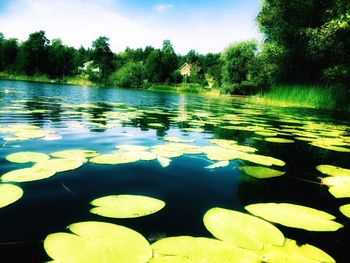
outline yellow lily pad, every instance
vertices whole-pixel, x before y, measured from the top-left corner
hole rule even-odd
[[[131,229],[121,226],[109,223],[89,221],[91,222],[83,222],[72,224],[68,228],[72,233],[59,232],[48,235],[44,241],[44,248],[47,254],[53,259],[58,262],[90,263],[103,262],[120,262],[124,263],[137,262],[143,263],[148,261],[152,256],[152,250],[148,242],[142,235]]]
[[[0,184],[0,208],[1,208],[5,207],[15,202],[21,198],[23,194],[23,190],[19,187],[15,185],[9,184]]]
[[[344,226],[332,220],[336,218],[332,215],[323,211],[308,207],[293,204],[285,203],[259,203],[257,204],[252,204],[244,207],[246,210],[255,215],[263,218],[269,221],[281,224],[282,225],[290,227],[303,229],[311,231],[335,231]]]
[[[348,204],[340,206],[339,211],[340,209],[341,213],[343,213],[346,217],[350,218],[350,204]]]
[[[265,167],[257,166],[242,166],[238,168],[240,169],[246,174],[253,177],[262,179],[265,178],[269,178],[281,176],[286,173],[284,172],[273,169]]]
[[[211,165],[204,167],[207,169],[213,169],[218,168],[225,167],[229,165],[229,161],[221,161],[217,162]]]
[[[90,212],[96,214],[107,217],[116,218],[133,218],[140,217],[152,214],[157,212],[162,209],[166,205],[163,201],[153,198],[145,196],[133,195],[111,195],[95,199],[91,203],[91,205],[96,206],[90,210]]]
[[[260,262],[258,256],[254,253],[250,251],[236,247],[233,245],[219,240],[201,237],[181,236],[176,237],[171,237],[162,239],[152,244],[152,247],[154,255],[154,261],[150,262],[227,262]],[[169,258],[170,255],[176,258]],[[186,261],[179,261],[184,259]]]
[[[8,161],[18,163],[37,162],[47,160],[50,158],[49,155],[43,153],[35,152],[18,152],[16,153],[10,154],[5,157]]]
[[[99,155],[99,153],[95,151],[91,150],[63,150],[65,151],[60,151],[54,152],[50,154],[51,156],[59,158],[76,159],[81,159],[93,157]]]
[[[242,154],[239,156],[239,160],[240,159],[252,162],[258,164],[269,166],[275,165],[278,166],[285,166],[285,162],[279,159],[273,157],[255,154]]]
[[[34,165],[33,168],[42,169],[48,169],[53,170],[57,172],[62,172],[67,171],[74,170],[82,166],[84,162],[84,159],[70,159],[62,158],[59,158],[55,159],[51,159],[44,161],[39,162]]]
[[[166,136],[162,139],[165,141],[173,142],[178,143],[188,143],[195,142],[195,140],[191,139],[181,139],[176,137],[170,136]]]
[[[145,151],[149,149],[150,148],[146,146],[134,145],[129,145],[123,144],[125,145],[117,145],[116,148],[127,151]]]
[[[1,176],[1,180],[4,182],[26,182],[40,180],[48,178],[54,175],[55,175],[56,171],[54,169],[48,168],[36,167],[32,167],[30,168],[24,168],[11,171]]]
[[[265,141],[277,143],[294,143],[294,141],[289,139],[282,138],[272,137],[267,137],[269,138],[265,138]]]
[[[350,169],[342,168],[337,166],[329,165],[319,165],[315,167],[317,168],[316,169],[322,173],[327,175],[334,176],[350,176]]]
[[[164,168],[168,166],[169,166],[169,165],[171,161],[171,159],[159,156],[158,155],[157,161],[158,159],[159,164]]]
[[[254,250],[259,250],[263,248],[264,244],[273,244],[279,246],[283,245],[284,239],[283,233],[270,223],[259,218],[241,212],[220,208],[213,208],[208,210],[204,216],[203,221],[205,226],[212,234],[214,236],[219,239],[239,247]]]
[[[139,160],[139,156],[134,155],[132,152],[116,152],[118,153],[108,154],[104,154],[94,157],[90,159],[90,162],[97,164],[123,164],[135,162]]]
[[[282,262],[289,263],[295,263],[299,262],[308,263],[314,263],[318,262],[329,263],[335,263],[335,261],[332,257],[322,250],[314,246],[307,244],[302,245],[298,246],[295,240],[285,239],[283,246],[266,245],[263,250],[258,252],[264,262],[273,263],[278,263]]]

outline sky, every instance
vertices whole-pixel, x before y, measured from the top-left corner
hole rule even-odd
[[[112,51],[117,52],[123,51],[126,47],[137,48],[150,45],[160,49],[164,39],[169,39],[177,53],[184,54],[193,49],[202,54],[220,52],[231,43],[244,40],[261,39],[255,20],[259,10],[259,0],[149,0],[145,1],[139,0],[0,0],[0,32],[4,33],[6,38],[16,38],[21,41],[25,41],[30,33],[41,30],[45,31],[48,39],[61,38],[64,44],[78,48],[82,45],[90,48],[93,40],[100,36],[106,36],[110,39],[109,43]]]

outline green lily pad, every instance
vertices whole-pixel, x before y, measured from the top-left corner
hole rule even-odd
[[[258,164],[269,166],[275,165],[278,166],[285,166],[285,162],[276,158],[268,156],[261,155],[255,154],[241,154],[239,157],[240,159],[252,162]]]
[[[95,199],[91,203],[91,205],[96,206],[90,210],[90,212],[96,214],[107,217],[116,218],[133,218],[140,217],[152,214],[157,212],[162,209],[166,205],[163,201],[153,198],[145,196],[133,195],[111,195]]]
[[[316,169],[322,173],[327,175],[334,176],[350,176],[350,169],[342,168],[337,166],[329,165],[319,165],[315,167],[317,168]]]
[[[286,173],[284,172],[265,167],[257,166],[242,166],[238,168],[240,169],[246,174],[253,177],[262,179],[267,178],[269,178],[281,176]]]
[[[343,198],[350,197],[350,176],[344,176],[340,175],[338,176],[334,176],[326,177],[321,179],[322,184],[329,186],[329,191],[334,197],[339,198]],[[339,174],[344,174],[342,173],[341,173]]]
[[[108,154],[104,154],[94,157],[90,159],[90,162],[97,164],[123,164],[135,162],[139,160],[139,156],[134,155],[132,152],[116,152],[118,153]]]
[[[259,203],[257,204],[252,204],[244,207],[246,210],[255,215],[263,218],[269,221],[281,224],[282,225],[290,227],[303,229],[311,231],[335,231],[344,226],[332,220],[336,218],[332,215],[323,211],[308,207],[293,204],[285,203]]]
[[[93,157],[94,157],[100,154],[99,153],[95,151],[91,150],[63,150],[65,151],[60,151],[54,152],[50,154],[51,156],[59,158],[76,159],[81,159]]]
[[[285,239],[283,246],[266,245],[263,250],[259,251],[258,254],[261,255],[263,262],[274,263],[278,263],[282,262],[291,263],[301,262],[306,263],[314,263],[318,262],[329,263],[335,263],[335,261],[332,257],[322,250],[312,245],[306,244],[299,246],[298,245],[295,240]]]
[[[23,194],[23,190],[19,187],[15,185],[9,184],[0,184],[0,208],[2,208],[11,204],[15,202],[22,197]]]
[[[223,262],[260,262],[258,256],[254,253],[250,251],[236,247],[234,245],[218,240],[201,237],[179,236],[177,237],[171,237],[162,239],[152,244],[152,247],[154,255],[154,261],[150,262]],[[170,258],[169,256],[173,257],[175,258]]]
[[[158,159],[159,164],[164,168],[168,166],[169,166],[169,165],[171,161],[171,159],[159,156],[158,155],[157,161]]]
[[[267,137],[269,138],[265,138],[265,141],[276,143],[294,143],[294,141],[289,139],[282,138],[272,137]]]
[[[49,155],[43,153],[35,152],[18,152],[16,153],[15,153],[8,155],[5,157],[8,161],[16,163],[39,162],[42,161],[47,160],[50,158]]]
[[[149,149],[150,148],[146,146],[134,145],[128,145],[124,144],[126,145],[117,145],[116,148],[127,151],[145,151]]]
[[[47,254],[53,259],[58,262],[90,263],[103,262],[120,262],[124,263],[135,262],[147,262],[152,256],[152,251],[150,246],[145,238],[134,230],[121,226],[109,223],[90,221],[92,222],[83,222],[72,224],[68,228],[72,233],[59,232],[48,235],[44,241],[44,248]]]
[[[56,171],[50,168],[34,167],[30,167],[32,168],[24,168],[11,171],[1,176],[1,180],[4,182],[26,182],[40,180],[48,178],[54,175],[55,175]]]
[[[195,142],[195,140],[191,139],[181,139],[176,137],[170,136],[166,136],[162,139],[165,141],[173,142],[178,143],[188,143]]]
[[[42,169],[49,169],[53,170],[57,172],[61,172],[73,170],[77,169],[83,165],[84,161],[84,159],[70,159],[62,158],[59,158],[55,159],[51,159],[44,161],[39,162],[34,165],[33,168]]]
[[[350,204],[348,204],[340,206],[339,211],[340,209],[341,213],[343,213],[346,217],[350,218]]]
[[[236,211],[220,208],[212,208],[206,212],[203,219],[205,227],[207,228],[212,235],[219,239],[239,247],[254,250],[259,250],[263,248],[264,244],[273,244],[279,246],[283,245],[284,239],[283,233],[270,223],[254,216]]]
[[[225,167],[229,165],[229,161],[220,161],[218,162],[217,162],[211,165],[206,166],[205,168],[208,169],[213,169],[218,168]]]

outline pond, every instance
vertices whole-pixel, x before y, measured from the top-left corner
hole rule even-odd
[[[210,208],[218,207],[250,214],[244,206],[261,203],[286,203],[309,207],[332,214],[339,226],[331,231],[322,229],[318,231],[291,226],[267,218],[288,238],[320,248],[339,262],[346,262],[345,256],[350,244],[350,219],[339,210],[340,206],[350,203],[349,192],[350,146],[350,115],[346,113],[307,109],[270,107],[248,103],[244,98],[208,98],[197,96],[111,88],[96,88],[8,81],[0,81],[0,137],[1,141],[0,166],[1,184],[15,185],[23,189],[23,196],[11,204],[0,208],[0,250],[3,258],[10,258],[9,262],[43,262],[50,260],[42,244],[48,235],[59,232],[70,232],[66,227],[77,222],[94,221],[112,223],[135,230],[148,240],[150,244],[162,238],[176,236],[213,237],[204,224],[203,217]],[[146,216],[131,218],[116,218],[103,216],[90,212],[92,200],[109,195],[139,195],[155,198],[165,202],[165,207],[159,211]],[[9,161],[9,155],[20,152],[36,152],[51,155],[50,159],[58,159],[59,154],[51,154],[65,150],[91,150],[83,154],[79,152],[69,152],[64,160],[79,160],[78,165],[58,170],[58,166],[71,165],[55,163],[41,169],[53,169],[57,173],[26,181],[21,177],[3,176],[14,170],[32,167],[34,162]],[[336,193],[343,184],[347,185],[346,193]],[[336,183],[325,178],[330,176],[339,179]],[[317,221],[312,219],[310,224],[317,225]],[[343,172],[341,178],[334,171]],[[127,145],[146,146],[132,148]]]

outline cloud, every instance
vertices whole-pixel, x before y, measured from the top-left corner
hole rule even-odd
[[[174,5],[172,4],[160,4],[153,6],[153,9],[160,13],[168,10],[174,7]]]
[[[77,48],[81,45],[89,48],[93,40],[100,36],[106,36],[110,38],[111,49],[115,52],[120,52],[127,47],[136,48],[150,45],[160,48],[164,39],[170,39],[176,52],[184,54],[193,49],[201,53],[214,52],[221,52],[229,43],[239,40],[250,39],[257,36],[256,28],[253,21],[254,17],[250,17],[243,14],[239,16],[232,14],[231,10],[227,15],[211,13],[210,16],[200,14],[196,11],[191,11],[191,13],[170,15],[165,18],[156,14],[141,15],[127,12],[120,6],[116,5],[117,1],[105,0],[101,1],[95,0],[62,0],[58,1],[44,0],[14,0],[0,16],[0,27],[6,38],[15,37],[22,41],[27,40],[29,33],[40,30],[44,30],[48,39],[61,38],[63,43]],[[164,5],[157,10],[165,10],[173,7]],[[179,15],[183,15],[184,19],[179,19]]]

